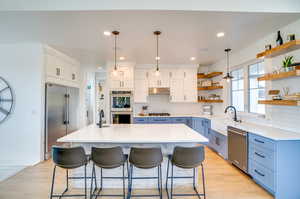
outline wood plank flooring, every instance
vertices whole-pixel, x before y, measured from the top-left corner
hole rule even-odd
[[[273,197],[263,189],[256,184],[246,175],[231,165],[229,164],[214,152],[206,148],[206,158],[204,166],[205,166],[206,182],[207,199],[273,199]],[[26,168],[14,176],[7,179],[0,183],[0,199],[45,199],[49,198],[49,192],[50,188],[53,164],[49,161],[45,161],[35,166]],[[62,191],[65,183],[63,170],[58,169],[56,188],[57,191]],[[176,189],[177,192],[189,191],[192,189],[186,188],[180,188],[180,190]],[[72,193],[77,192],[82,190],[72,190]],[[198,189],[201,190],[201,182]],[[115,193],[121,190],[113,190]],[[175,197],[184,199],[186,197]],[[167,198],[165,193],[163,198]],[[144,190],[138,190],[139,193]],[[199,180],[202,178],[199,175]]]

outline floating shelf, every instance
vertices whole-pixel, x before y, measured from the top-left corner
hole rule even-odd
[[[206,79],[215,77],[223,74],[223,72],[210,72],[212,73],[204,74],[197,74],[197,78],[200,79]]]
[[[296,70],[295,70],[287,72],[281,72],[277,74],[267,74],[261,77],[257,78],[258,82],[259,81],[274,80],[287,78],[292,77],[300,76],[300,70],[298,69]]]
[[[269,50],[263,51],[265,52],[258,53],[256,57],[259,58],[264,58],[262,57],[269,58],[284,54],[294,50],[300,49],[300,40],[295,40],[293,41],[292,41],[285,43],[284,44],[273,48]]]
[[[211,100],[208,99],[204,100],[198,100],[199,103],[223,103],[223,100]]]
[[[210,90],[223,89],[223,86],[210,86],[206,87],[198,87],[198,90]]]
[[[290,106],[300,106],[300,101],[292,100],[259,100],[258,103],[260,104],[271,105],[275,105]]]

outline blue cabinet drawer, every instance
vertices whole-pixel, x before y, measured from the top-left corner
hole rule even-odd
[[[259,163],[263,166],[273,171],[275,171],[275,161],[274,152],[268,149],[256,146],[256,145],[250,143],[249,148],[249,158]]]
[[[165,117],[150,117],[148,121],[150,122],[148,123],[172,123],[171,118]]]
[[[270,170],[260,165],[254,161],[250,161],[249,166],[249,173],[253,178],[256,181],[260,184],[264,186],[264,187],[268,189],[272,192],[274,192],[274,182],[275,174]]]
[[[173,117],[175,118],[171,118],[173,124],[174,123],[180,123],[187,124],[188,120],[188,118],[178,117]]]
[[[133,120],[134,123],[137,124],[144,124],[148,123],[148,118],[140,117],[135,117]]]
[[[273,151],[275,151],[275,143],[271,140],[267,138],[252,134],[251,132],[249,135],[249,141],[258,146],[269,149]]]

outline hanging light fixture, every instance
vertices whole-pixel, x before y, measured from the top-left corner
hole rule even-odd
[[[159,61],[160,59],[159,54],[159,50],[158,52],[159,48],[159,40],[158,42],[159,35],[162,33],[159,31],[155,31],[154,34],[156,37],[156,59],[155,57],[156,61],[156,68],[155,75],[158,76],[160,75],[159,66]]]
[[[233,76],[230,75],[229,68],[229,53],[231,50],[232,49],[229,48],[225,49],[225,50],[227,57],[227,72],[225,77],[222,78],[224,79],[228,82],[232,81],[230,80],[233,79]]]
[[[121,33],[117,31],[113,31],[112,33],[114,36],[114,66],[113,75],[116,76],[117,76],[117,36]]]

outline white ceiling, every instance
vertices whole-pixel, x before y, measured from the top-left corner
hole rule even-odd
[[[300,14],[241,13],[222,12],[168,11],[97,11],[47,12],[43,12],[0,12],[0,28],[1,32],[0,43],[15,42],[34,41],[46,43],[76,58],[83,63],[97,66],[102,65],[107,61],[112,60],[113,50],[113,38],[104,36],[102,31],[109,30],[118,30],[121,32],[119,38],[119,48],[118,52],[119,56],[125,56],[127,60],[143,64],[146,63],[154,63],[155,53],[155,38],[153,34],[153,30],[161,30],[162,34],[160,38],[160,51],[161,63],[170,64],[182,64],[193,63],[210,64],[225,57],[223,50],[228,47],[232,48],[234,52],[245,47],[266,35],[295,20],[300,18]],[[215,34],[221,31],[225,32],[225,37],[221,38],[217,38]],[[192,56],[197,57],[196,61],[192,62],[188,59]]]

